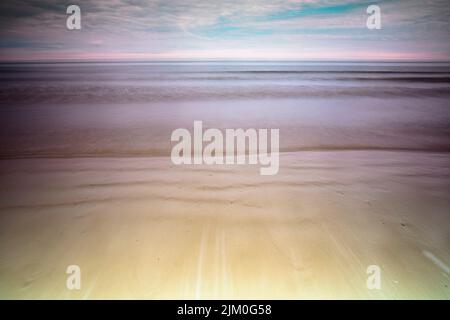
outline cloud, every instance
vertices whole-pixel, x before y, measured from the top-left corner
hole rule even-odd
[[[37,2],[14,0],[0,3],[0,59],[40,59],[44,57],[75,59],[130,58],[162,59],[167,58],[233,58],[245,51],[244,57],[290,59],[309,57],[314,54],[322,58],[363,57],[367,58],[388,57],[411,59],[450,59],[450,7],[447,0],[386,0],[382,1],[326,0],[215,0],[90,0],[78,1],[82,11],[82,29],[78,31],[68,31],[65,26],[67,1],[42,0]],[[367,15],[365,11],[368,5],[377,3],[382,9],[382,30],[370,31],[365,26]]]

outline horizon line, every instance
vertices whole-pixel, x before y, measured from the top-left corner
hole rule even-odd
[[[450,63],[450,60],[432,60],[394,59],[340,59],[342,60],[334,59],[256,59],[242,59],[230,58],[226,59],[210,58],[201,58],[173,59],[169,58],[163,59],[67,59],[61,58],[63,59],[21,59],[13,60],[15,59],[0,60],[0,64],[29,63],[159,63],[170,62],[174,63],[179,62],[245,62],[279,62],[320,63],[320,62],[327,63],[437,63],[435,64]]]

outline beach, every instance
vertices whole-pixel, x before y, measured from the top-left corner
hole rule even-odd
[[[68,64],[2,64],[0,98],[0,299],[450,299],[450,228],[450,66],[437,64],[329,63],[198,63]],[[191,130],[195,120],[201,120],[206,128],[275,128],[280,130],[280,170],[275,176],[260,176],[259,165],[174,165],[170,158],[170,133],[179,127]],[[81,270],[81,290],[66,289],[66,267],[77,264]],[[367,268],[373,264],[381,268],[381,289],[369,290]]]

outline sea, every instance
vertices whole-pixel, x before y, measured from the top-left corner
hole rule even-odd
[[[170,134],[177,128],[191,129],[195,120],[202,120],[205,127],[224,129],[229,128],[280,129],[280,152],[293,152],[308,150],[387,150],[437,152],[450,152],[450,63],[325,62],[268,61],[168,61],[162,62],[98,62],[0,63],[0,158],[57,157],[170,156]]]

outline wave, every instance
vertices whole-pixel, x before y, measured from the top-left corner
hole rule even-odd
[[[13,86],[0,88],[0,104],[6,105],[21,104],[53,103],[57,104],[64,103],[145,103],[167,101],[181,101],[248,99],[256,100],[273,98],[280,99],[286,99],[346,97],[352,98],[359,97],[389,98],[400,97],[450,97],[450,90],[449,86],[429,87],[406,87],[393,84],[389,86],[363,86],[359,85],[349,86],[341,86],[321,84],[315,85],[276,84],[258,85],[240,85],[235,83],[226,86],[214,85],[198,85],[178,86],[174,85],[166,86],[162,85],[156,86],[134,86],[130,85],[118,86],[91,85],[77,86],[54,86],[50,85],[26,86]]]
[[[35,152],[21,151],[16,151],[12,153],[0,153],[0,160],[29,159],[66,159],[89,158],[153,158],[157,157],[162,158],[167,158],[170,162],[170,150],[159,150],[155,152],[147,152],[144,150],[138,152],[134,151],[118,150],[115,152],[108,151],[108,152],[97,151],[97,152],[79,150],[72,152],[68,151],[62,152],[34,151]],[[305,152],[407,152],[430,153],[450,153],[450,145],[446,146],[431,146],[409,147],[370,146],[328,146],[294,147],[282,148],[278,151],[282,154]]]

